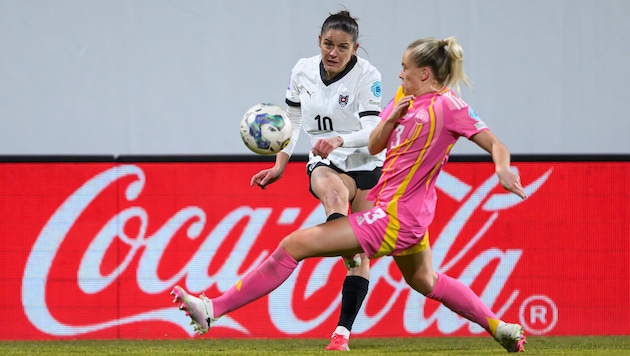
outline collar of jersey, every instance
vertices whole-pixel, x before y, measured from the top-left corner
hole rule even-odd
[[[357,59],[356,55],[353,55],[343,71],[339,73],[334,77],[329,80],[326,80],[325,70],[322,61],[320,61],[320,76],[323,83],[327,86],[334,83],[344,77],[356,64],[358,60]]]

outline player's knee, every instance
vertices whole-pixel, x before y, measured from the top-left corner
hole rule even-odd
[[[334,187],[327,187],[323,189],[320,199],[326,208],[328,207],[335,211],[335,207],[341,207],[339,206],[347,207],[348,201],[348,195],[344,188],[344,190],[335,189]]]
[[[288,252],[295,247],[295,232],[292,233],[286,236],[280,241],[279,246],[283,249]]]
[[[418,292],[426,296],[433,290],[435,283],[435,279],[432,273],[419,271],[410,277],[404,277],[408,285]]]
[[[305,248],[301,242],[300,235],[301,231],[299,230],[291,233],[285,237],[280,241],[279,246],[287,252],[291,256],[295,259],[299,261],[305,258],[304,254]]]

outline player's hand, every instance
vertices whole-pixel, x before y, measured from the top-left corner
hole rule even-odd
[[[278,180],[282,176],[282,172],[280,169],[273,167],[273,168],[262,170],[253,176],[250,181],[250,187],[254,187],[254,184],[258,186],[262,189],[265,189],[267,185],[271,184]]]
[[[399,100],[395,105],[387,120],[387,121],[391,122],[395,122],[406,114],[408,110],[412,103],[414,96],[412,95],[407,95]]]
[[[496,172],[500,182],[503,188],[517,195],[523,199],[527,197],[523,187],[520,180],[520,176],[508,169],[503,170]]]
[[[320,139],[316,142],[311,151],[314,155],[318,155],[323,158],[327,158],[330,153],[335,149],[343,145],[343,140],[340,136],[333,137],[324,139]]]

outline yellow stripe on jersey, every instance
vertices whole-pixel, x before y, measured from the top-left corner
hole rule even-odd
[[[436,173],[442,165],[442,162],[444,158],[445,157],[449,154],[451,150],[454,146],[454,143],[449,145],[445,151],[444,155],[442,156],[442,160],[438,161],[430,173],[425,186],[428,189],[429,186]],[[445,93],[451,89],[445,88],[439,93],[441,94]],[[446,96],[450,98],[451,99],[453,99],[453,97],[449,95]]]
[[[405,138],[405,140],[397,146],[390,149],[387,153],[387,157],[393,157],[387,167],[383,167],[383,171],[386,171],[392,168],[397,158],[401,153],[400,151],[404,152],[411,146],[407,144],[416,139],[421,130],[422,130],[423,124],[418,124],[415,128],[414,132],[412,135],[412,139]],[[398,88],[395,98],[395,102],[396,102],[406,95],[402,92],[402,87]],[[387,185],[388,178],[385,178],[384,182],[382,186],[381,190],[378,195],[380,197],[383,190]],[[375,204],[378,204],[380,202],[380,198],[376,199]],[[410,108],[413,104],[413,100],[410,104]]]
[[[438,93],[432,97],[429,108],[430,123],[427,139],[416,160],[412,166],[409,172],[400,185],[386,209],[390,219],[385,233],[384,240],[374,257],[379,257],[388,254],[395,248],[398,234],[400,227],[400,222],[397,216],[397,204],[399,199],[403,194],[415,173],[423,161],[425,153],[432,142],[436,127],[434,104]],[[421,132],[423,125],[417,125],[411,140],[404,141],[404,152],[410,148]],[[382,188],[386,185],[385,181]]]
[[[397,156],[400,154],[397,152],[401,149],[407,147],[404,145],[408,142],[407,138],[402,144],[396,147],[391,148],[387,153],[388,156]],[[402,86],[399,86],[395,94],[394,99],[392,105],[394,105],[401,99],[406,96],[403,90]],[[393,158],[387,167],[384,167],[384,171],[385,170],[391,169],[397,159]],[[385,180],[380,192],[379,192],[378,196],[380,196],[383,189],[387,184],[387,180]],[[378,204],[380,200],[378,197],[375,204]],[[410,104],[410,109],[413,104],[413,99]],[[416,135],[416,132],[413,133]]]
[[[442,160],[438,161],[430,173],[425,186],[428,189],[429,186],[436,173],[441,166],[442,166],[442,162],[445,156],[447,156],[450,152],[454,144],[450,144],[447,148],[443,156],[442,155]]]

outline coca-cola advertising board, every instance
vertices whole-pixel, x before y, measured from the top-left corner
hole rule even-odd
[[[309,192],[304,162],[290,162],[281,180],[264,190],[248,186],[252,174],[271,165],[267,162],[115,162],[17,163],[0,163],[0,222],[2,299],[0,325],[0,339],[146,339],[195,337],[187,317],[171,301],[170,290],[178,283],[193,293],[220,294],[269,255],[285,235],[296,229],[324,222],[325,215],[318,201]],[[501,189],[490,162],[448,162],[438,180],[438,208],[430,232],[434,267],[470,286],[503,320],[522,323],[528,335],[630,335],[630,162],[515,162],[512,167],[519,171],[529,198],[522,200]],[[220,318],[205,338],[228,337],[327,337],[336,325],[345,270],[340,258],[314,258],[302,262],[287,281],[271,294]],[[372,261],[369,293],[353,327],[353,337],[392,336],[480,336],[486,332],[439,304],[409,290],[390,256]]]

